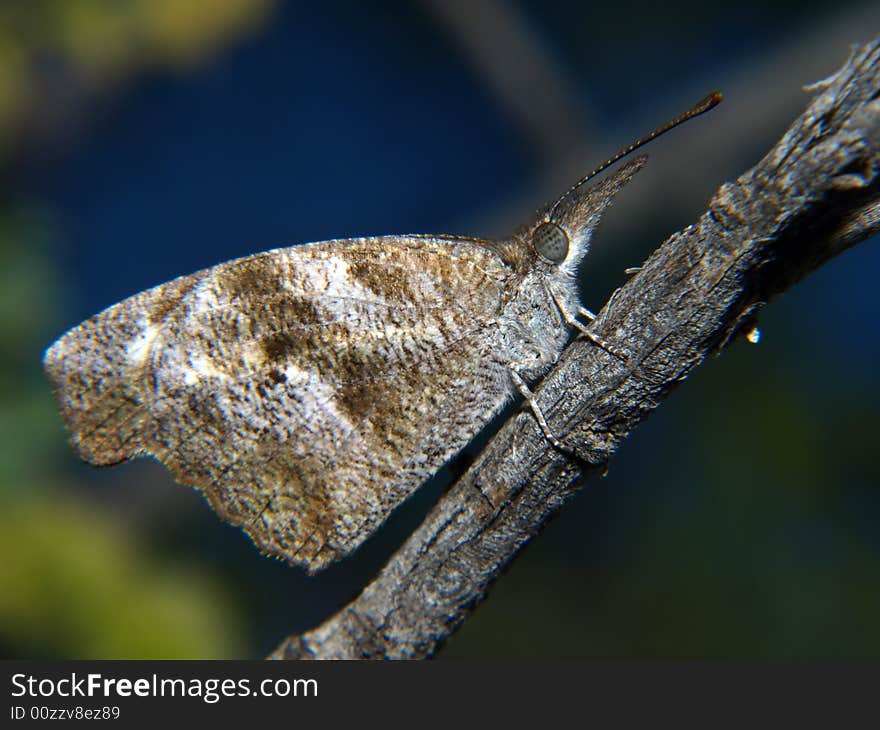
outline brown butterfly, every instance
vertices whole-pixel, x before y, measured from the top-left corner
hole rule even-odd
[[[558,358],[574,327],[613,353],[621,352],[593,335],[582,321],[594,318],[581,304],[575,277],[598,221],[616,194],[643,165],[645,157],[636,158],[592,187],[586,181],[651,139],[719,103],[715,93],[672,122],[627,148],[572,187],[523,229],[502,242],[452,236],[409,235],[335,240],[272,250],[214,266],[132,296],[71,329],[47,350],[44,360],[76,453],[94,465],[108,465],[149,454],[165,464],[179,482],[199,488],[220,517],[243,528],[261,549],[314,572],[354,550],[394,509],[461,449],[518,393],[527,399],[548,439],[559,447],[526,383],[540,377]]]

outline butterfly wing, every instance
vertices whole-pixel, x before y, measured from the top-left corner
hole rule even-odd
[[[511,394],[504,358],[493,347],[490,335],[516,277],[488,244],[470,240],[427,237],[391,237],[324,242],[266,252],[220,265],[149,290],[117,304],[67,333],[46,352],[45,368],[52,377],[73,444],[84,460],[106,465],[147,453],[166,464],[178,481],[201,489],[220,516],[246,530],[261,549],[315,571],[354,549],[407,497],[490,421]]]

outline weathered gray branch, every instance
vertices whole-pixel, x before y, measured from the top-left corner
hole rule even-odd
[[[855,50],[840,72],[821,84],[821,92],[764,159],[735,182],[722,185],[697,223],[671,236],[602,310],[597,331],[607,340],[625,345],[631,355],[626,363],[579,339],[572,344],[539,389],[539,400],[551,426],[581,461],[550,448],[529,413],[518,414],[501,429],[472,467],[447,494],[369,586],[355,600],[316,629],[284,640],[272,658],[409,658],[430,656],[482,599],[501,570],[583,482],[585,475],[601,471],[624,437],[646,418],[697,365],[753,326],[763,305],[833,256],[878,231],[880,217],[880,41]]]

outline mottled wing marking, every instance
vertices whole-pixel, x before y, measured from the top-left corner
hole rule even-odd
[[[179,481],[202,489],[219,515],[245,529],[263,550],[315,570],[354,549],[402,501],[486,424],[510,395],[509,379],[486,330],[493,327],[514,282],[511,271],[489,246],[466,240],[391,237],[329,242],[276,250],[230,262],[139,294],[103,312],[65,335],[47,352],[45,364],[57,387],[58,396],[77,451],[94,464],[108,464],[148,452],[166,464]],[[485,416],[474,420],[474,407]]]
[[[200,272],[138,294],[89,319],[63,336],[46,351],[44,367],[56,386],[56,395],[75,450],[85,460],[97,465],[116,464],[142,452],[138,436],[144,401],[143,379],[150,352],[161,331],[166,318],[205,276],[206,272]]]

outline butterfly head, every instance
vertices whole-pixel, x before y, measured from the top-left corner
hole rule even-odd
[[[571,189],[545,210],[528,229],[527,236],[539,266],[559,269],[574,275],[580,262],[589,249],[591,237],[603,214],[621,188],[641,169],[647,158],[642,156],[632,160],[597,183],[590,185],[579,185]]]
[[[651,141],[689,120],[704,113],[719,104],[722,99],[721,93],[716,91],[706,96],[685,112],[617,153],[576,183],[541,214],[529,229],[528,237],[538,261],[546,267],[555,267],[564,272],[573,275],[579,263],[588,250],[591,236],[603,213],[618,192],[641,168],[646,160],[645,156],[636,157],[597,183],[591,182],[597,175]]]

